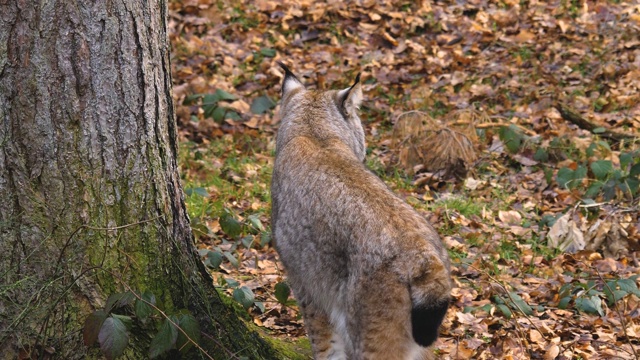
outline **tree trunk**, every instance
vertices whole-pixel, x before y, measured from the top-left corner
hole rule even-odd
[[[99,349],[83,346],[81,329],[88,314],[105,306],[108,295],[128,290],[152,292],[167,314],[186,308],[196,317],[203,335],[200,345],[215,359],[245,356],[254,359],[280,357],[255,332],[248,330],[233,309],[223,304],[195,251],[176,164],[177,140],[172,97],[165,1],[46,1],[0,0],[0,359],[19,357],[75,359],[101,356]],[[129,359],[148,358],[149,340],[156,334],[133,332],[126,354]],[[188,357],[206,357],[194,349]]]

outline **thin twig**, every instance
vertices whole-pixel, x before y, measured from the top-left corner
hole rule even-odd
[[[506,123],[486,122],[488,123],[483,123],[472,125],[479,129],[489,128],[496,127],[508,127],[511,125],[518,127],[518,129],[522,131],[529,136],[534,136],[538,134],[535,131],[528,129],[520,125],[511,123]],[[449,125],[466,125],[471,124],[467,121],[457,121]]]
[[[542,335],[545,340],[550,341],[535,323],[533,323],[529,317],[520,307],[514,300],[509,293],[505,286],[498,280],[492,276],[482,269],[480,269],[470,264],[468,266],[473,268],[483,273],[489,277],[493,281],[500,286],[507,295],[509,299],[515,306],[524,316],[537,331]]]
[[[529,317],[520,307],[511,296],[506,288],[500,281],[493,277],[485,271],[474,266],[470,264],[468,266],[477,270],[478,271],[483,273],[489,277],[493,281],[500,286],[511,302],[524,316],[529,322],[541,335],[546,341],[551,342],[545,335],[532,321]],[[518,332],[520,333],[521,340],[527,345],[525,349],[529,349],[529,343],[520,325],[514,316],[514,322]]]
[[[94,230],[104,230],[111,231],[125,228],[130,227],[141,224],[154,221],[160,218],[164,217],[164,215],[159,215],[155,217],[150,219],[138,221],[138,222],[123,225],[114,227],[95,227],[87,225],[82,225],[82,228],[83,227]]]

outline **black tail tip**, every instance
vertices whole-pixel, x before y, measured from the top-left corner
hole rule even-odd
[[[435,303],[418,305],[413,307],[411,312],[412,334],[415,342],[423,347],[427,347],[434,343],[438,336],[440,326],[449,306],[449,299],[445,299]]]

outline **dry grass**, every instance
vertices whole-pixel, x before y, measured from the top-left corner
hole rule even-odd
[[[476,149],[478,142],[475,125],[489,121],[487,114],[472,110],[462,110],[451,113],[442,123],[422,111],[411,111],[401,114],[396,121],[393,132],[391,145],[396,157],[396,164],[410,174],[425,171],[441,178],[455,177],[461,179],[466,178],[467,170],[474,164],[478,157]]]

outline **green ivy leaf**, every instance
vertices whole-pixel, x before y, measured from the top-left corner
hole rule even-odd
[[[562,167],[564,168],[559,169],[558,174],[557,172],[556,180],[559,185],[565,188],[569,189],[574,178],[574,171],[566,167]]]
[[[202,101],[203,108],[206,106],[212,107],[216,107],[220,99],[216,94],[205,94],[203,98],[203,103]]]
[[[205,117],[211,117],[215,122],[220,124],[224,121],[227,110],[225,108],[221,107],[218,106],[210,112],[210,116],[205,110]]]
[[[227,110],[225,114],[225,119],[230,119],[235,121],[239,121],[243,119],[242,118],[235,110],[231,109],[225,109]]]
[[[241,242],[245,248],[250,249],[254,241],[254,236],[252,235],[247,235],[241,239]]]
[[[119,320],[124,324],[127,329],[128,330],[130,330],[132,328],[133,324],[133,320],[131,316],[126,315],[122,315],[113,313],[113,314],[109,315]]]
[[[200,187],[198,187],[194,189],[194,193],[202,197],[208,197],[209,195],[205,188]]]
[[[239,263],[236,257],[232,255],[229,251],[224,251],[223,254],[234,267],[237,268],[239,267]]]
[[[536,152],[533,157],[534,159],[535,160],[539,162],[547,162],[549,158],[549,155],[547,149],[543,148],[538,148],[536,151]]]
[[[570,297],[572,296],[568,296],[564,297],[559,301],[558,306],[559,309],[567,309],[570,302],[572,298]]]
[[[599,297],[594,295],[590,297],[581,297],[576,299],[575,304],[576,308],[581,311],[586,313],[603,316],[604,314],[601,305],[601,301]]]
[[[527,315],[531,315],[533,314],[533,310],[532,309],[517,293],[513,292],[509,292],[509,296],[510,295],[508,299],[514,302],[516,306],[514,307],[517,309]]]
[[[613,165],[611,161],[609,160],[599,160],[591,163],[591,169],[594,175],[597,179],[602,180],[606,178],[613,170]]]
[[[257,230],[258,231],[263,231],[265,230],[263,225],[259,217],[260,216],[256,214],[252,214],[247,217],[247,219],[253,228]]]
[[[263,231],[260,236],[260,244],[262,248],[271,242],[271,235],[269,232]]]
[[[223,278],[224,282],[225,283],[231,288],[236,288],[239,286],[239,282],[233,279],[229,278]]]
[[[102,351],[106,358],[110,360],[121,356],[124,352],[124,350],[128,344],[129,338],[129,334],[124,324],[121,320],[114,317],[109,317],[105,319],[98,335],[98,339]]]
[[[253,101],[250,107],[251,112],[255,114],[262,114],[275,107],[276,106],[276,102],[272,100],[272,99],[265,95],[263,95],[253,100]]]
[[[510,319],[512,317],[512,313],[508,306],[507,306],[503,304],[497,304],[496,307],[507,319]]]
[[[587,169],[585,166],[579,165],[575,171],[574,174],[574,187],[576,187],[580,185],[582,181],[587,175]]]
[[[238,99],[238,97],[230,93],[223,90],[217,89],[215,93],[213,94],[221,101],[233,101],[237,99]]]
[[[207,266],[214,269],[218,269],[221,264],[223,260],[223,256],[220,252],[214,251],[210,251],[207,253],[207,257],[204,263]]]
[[[620,162],[620,166],[621,168],[626,170],[627,166],[632,163],[633,159],[633,157],[631,153],[621,153],[621,154],[619,157]]]
[[[242,287],[234,289],[233,294],[234,299],[240,303],[245,309],[249,309],[254,303],[255,296],[251,290],[247,286],[242,286]]]
[[[636,281],[637,276],[633,276],[633,277],[626,279],[621,279],[616,281],[617,285],[621,288],[620,289],[625,291],[628,293],[632,293],[640,297],[640,291],[637,286]]]
[[[135,302],[136,298],[134,294],[130,291],[126,291],[128,292],[125,292],[116,305],[116,307],[122,307],[133,304]]]
[[[519,151],[524,137],[521,133],[518,127],[512,124],[507,127],[501,127],[499,131],[499,135],[501,139],[507,148],[511,153],[515,153]]]
[[[190,105],[194,103],[205,95],[201,94],[193,94],[185,97],[185,100],[183,101],[183,105]]]
[[[629,175],[633,177],[636,177],[640,175],[640,163],[637,163],[631,167]]]
[[[282,305],[286,304],[291,292],[290,288],[288,284],[284,282],[278,282],[275,286],[275,296],[279,303],[284,304]]]
[[[613,289],[615,289],[615,282],[611,281],[613,282],[608,282],[610,288],[605,287],[603,290],[609,304],[609,305],[613,305],[614,303],[628,295],[628,292],[623,290],[616,290],[610,291],[609,288]]]
[[[207,105],[203,105],[202,108],[204,113],[204,117],[207,118],[213,118],[214,114],[214,112],[220,108],[216,105],[206,104]]]
[[[83,336],[84,344],[89,347],[93,345],[96,341],[98,339],[98,335],[104,322],[107,318],[107,314],[102,310],[98,310],[90,314],[85,321],[83,329]]]
[[[584,197],[589,198],[595,198],[598,194],[604,185],[605,184],[601,181],[595,181],[595,182],[591,184],[587,190],[584,195]]]
[[[275,57],[276,55],[276,50],[272,48],[262,48],[260,51],[261,54],[266,57]]]
[[[149,357],[153,359],[163,354],[171,349],[175,346],[177,339],[178,335],[178,331],[172,323],[167,319],[165,319],[162,324],[161,328],[152,340],[150,346],[149,353]]]
[[[235,238],[241,234],[242,230],[242,223],[233,217],[233,215],[226,209],[221,217],[220,216],[219,222],[222,230],[230,237]]]
[[[131,304],[135,300],[135,296],[130,292],[128,291],[123,293],[115,293],[109,296],[106,303],[105,307],[105,311],[108,313],[112,311],[113,309],[120,308],[127,305]]]
[[[600,134],[605,132],[606,131],[604,127],[599,127],[595,128],[591,131],[595,134]]]
[[[140,299],[136,300],[135,309],[135,315],[143,321],[149,317],[156,310],[152,306],[147,303],[149,303],[155,306],[156,304],[156,299],[154,294],[148,290],[146,290],[141,294],[141,298],[146,301],[141,301]]]
[[[579,165],[576,170],[572,170],[569,168],[564,167],[559,170],[556,177],[558,184],[568,189],[573,189],[579,186],[584,178],[586,177],[587,171],[586,167]]]
[[[187,335],[186,337],[182,332],[178,331],[178,335],[177,339],[176,344],[177,349],[183,353],[186,353],[193,345],[189,338],[194,342],[199,343],[200,339],[200,332],[199,325],[197,321],[193,315],[189,314],[180,314],[176,322],[179,326]]]
[[[619,182],[615,180],[608,180],[603,187],[602,192],[605,200],[609,200],[613,199],[616,195],[616,189]]]

